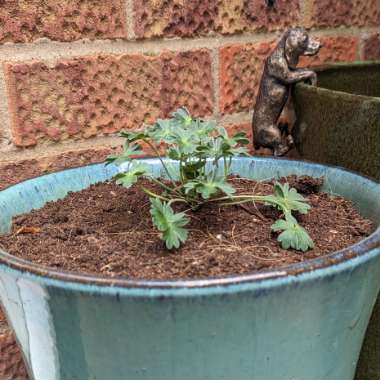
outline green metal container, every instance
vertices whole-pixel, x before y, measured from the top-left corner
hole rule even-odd
[[[294,99],[297,121],[294,130],[294,135],[298,151],[303,158],[317,162],[343,166],[369,176],[380,179],[380,61],[371,63],[341,64],[324,67],[318,70],[318,87],[312,87],[306,84],[297,84],[294,93]],[[372,318],[363,350],[358,372],[357,380],[380,380],[380,297]]]
[[[364,335],[380,286],[380,228],[373,235],[353,246],[326,257],[263,273],[203,280],[158,282],[88,276],[50,270],[0,252],[0,297],[23,352],[32,379],[37,380],[345,380],[353,380]],[[296,161],[264,158],[240,158],[233,161],[231,172],[249,178],[261,179],[294,174],[325,178],[325,190],[332,191],[354,201],[361,213],[380,225],[380,183],[341,169]],[[109,179],[117,168],[94,165],[51,174],[21,183],[0,192],[0,232],[9,230],[12,216],[43,206],[46,202],[63,197],[69,191],[77,191],[97,182]],[[162,167],[158,159],[147,159],[147,163],[155,176],[162,176]]]
[[[303,83],[296,86],[293,97],[297,119],[294,131],[294,135],[297,148],[302,158],[316,162],[342,166],[380,180],[380,62],[375,63],[339,64],[317,69],[318,79],[318,88]]]

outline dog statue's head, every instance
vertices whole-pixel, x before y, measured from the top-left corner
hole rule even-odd
[[[285,40],[285,53],[290,63],[297,65],[299,57],[303,55],[307,56],[311,56],[317,54],[321,47],[321,43],[316,39],[310,38],[306,30],[302,28],[293,28],[288,31],[284,36]]]

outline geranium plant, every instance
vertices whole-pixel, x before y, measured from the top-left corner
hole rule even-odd
[[[305,214],[311,209],[303,196],[287,184],[274,183],[273,194],[268,195],[252,194],[235,194],[236,190],[228,180],[232,158],[241,155],[248,155],[247,149],[243,146],[250,142],[242,131],[230,137],[224,127],[217,126],[216,122],[192,117],[184,107],[173,113],[172,119],[161,120],[141,131],[124,131],[119,135],[126,140],[123,151],[120,155],[108,157],[107,164],[126,165],[126,171],[122,171],[115,176],[116,183],[129,188],[137,184],[150,196],[152,221],[158,230],[168,249],[178,248],[189,237],[185,226],[190,222],[189,213],[198,209],[208,202],[217,202],[223,206],[231,206],[246,203],[263,203],[279,209],[283,216],[272,225],[272,230],[279,234],[278,239],[284,249],[292,248],[298,250],[306,251],[315,245],[307,232],[298,222],[293,212]],[[136,158],[144,154],[140,142],[147,144],[155,153],[161,161],[166,179],[154,177],[149,171],[148,166]],[[163,189],[158,194],[137,183],[143,176]],[[166,147],[167,156],[172,160],[163,160],[158,149],[163,143]],[[187,204],[187,211],[175,212],[173,206],[177,203]]]

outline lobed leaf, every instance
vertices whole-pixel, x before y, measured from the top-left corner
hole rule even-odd
[[[132,187],[138,180],[141,176],[145,175],[148,169],[147,165],[143,163],[135,161],[132,161],[129,166],[128,170],[129,171],[116,174],[114,178],[116,179],[116,183],[125,187],[128,188]]]
[[[272,231],[277,232],[281,232],[278,237],[278,241],[282,244],[282,248],[286,249],[293,248],[293,249],[305,252],[310,249],[314,248],[314,243],[313,241],[307,232],[303,227],[299,225],[297,221],[291,214],[287,213],[285,216],[285,220],[281,219],[275,222],[272,226]]]
[[[285,213],[289,213],[292,211],[297,211],[302,214],[306,214],[311,208],[306,199],[293,188],[289,188],[288,182],[283,185],[277,181],[274,186],[274,194],[272,195],[266,196],[266,203],[277,206],[281,210]]]
[[[147,136],[145,132],[137,131],[121,131],[119,134],[119,136],[124,138],[127,139],[127,142],[132,143],[139,140],[145,139]]]
[[[204,200],[208,200],[211,196],[221,192],[227,195],[227,196],[231,196],[236,191],[234,187],[223,179],[210,179],[210,178],[205,181],[191,181],[185,184],[184,186],[186,194],[189,194],[192,190],[200,194]]]
[[[122,164],[126,162],[132,161],[132,157],[144,155],[144,153],[140,145],[135,143],[136,144],[130,145],[128,141],[124,146],[123,152],[120,155],[116,156],[109,156],[106,160],[106,165],[113,163],[116,165],[120,166]]]
[[[175,213],[168,202],[164,202],[157,198],[150,198],[151,204],[150,212],[152,216],[153,223],[161,233],[161,239],[164,240],[168,249],[179,248],[181,243],[183,243],[187,240],[188,234],[187,230],[183,227],[189,223],[189,220],[184,213]]]

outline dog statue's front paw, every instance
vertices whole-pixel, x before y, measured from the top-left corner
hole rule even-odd
[[[274,156],[279,157],[283,156],[287,154],[291,148],[287,145],[283,144],[279,144],[274,150]]]
[[[314,72],[313,74],[315,74],[310,78],[310,82],[312,86],[317,86],[318,81],[317,80],[317,76]]]
[[[286,138],[286,142],[289,148],[293,148],[295,144],[294,141],[293,137],[290,135],[289,134]]]
[[[310,71],[308,80],[306,82],[313,86],[317,86],[317,74],[315,72],[311,71]]]

